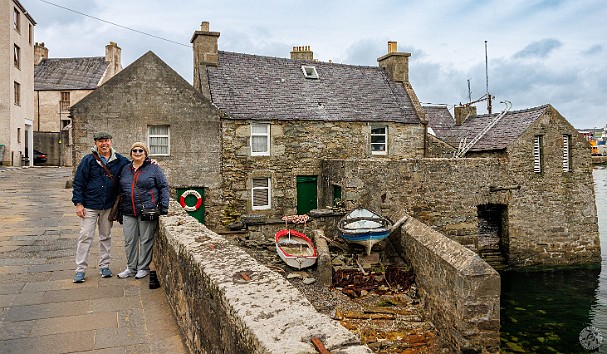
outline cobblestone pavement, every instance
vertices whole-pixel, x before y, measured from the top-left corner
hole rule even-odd
[[[45,167],[0,168],[0,353],[64,353],[71,352],[138,353],[187,353],[178,327],[162,288],[153,290],[148,289],[148,278],[136,279],[101,278],[98,267],[99,247],[97,234],[91,250],[86,282],[78,284],[71,283],[75,267],[74,258],[79,229],[79,221],[71,201],[71,189],[65,189],[66,182],[71,179],[71,168]],[[113,228],[111,268],[115,274],[125,269],[124,239],[121,225],[115,223]]]

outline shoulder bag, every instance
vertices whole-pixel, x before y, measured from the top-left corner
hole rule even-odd
[[[122,219],[121,206],[121,199],[120,195],[117,195],[108,215],[108,221],[117,221],[122,224],[123,217]],[[116,189],[115,181],[113,176],[108,168],[100,158],[96,152],[92,153],[96,160],[100,162],[101,165],[104,169],[106,173],[111,180],[114,187]]]
[[[159,212],[157,207],[155,206],[152,208],[145,208],[145,205],[143,204],[143,200],[141,197],[137,184],[135,184],[135,187],[142,203],[142,208],[140,212],[140,219],[143,221],[151,221],[158,220],[159,216]]]

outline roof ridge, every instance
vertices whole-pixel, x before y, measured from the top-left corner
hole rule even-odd
[[[382,69],[378,66],[362,65],[348,64],[322,61],[318,60],[311,60],[293,59],[285,57],[281,57],[265,55],[261,55],[245,53],[226,51],[221,51],[221,50],[217,53],[231,54],[240,55],[258,58],[266,58],[294,62],[309,63],[314,64],[333,65],[337,65],[342,66],[363,68],[378,69]]]
[[[544,104],[539,106],[527,108],[516,110],[512,110],[507,112],[507,115],[523,113],[535,111],[538,111],[546,108],[550,104]],[[480,118],[485,117],[493,117],[500,114],[502,112],[500,111],[501,112],[492,113],[478,114],[471,117],[476,117]]]

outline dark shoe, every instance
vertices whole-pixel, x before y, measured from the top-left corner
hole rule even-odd
[[[150,271],[149,274],[149,289],[156,289],[160,287],[159,281],[158,280],[156,271]]]

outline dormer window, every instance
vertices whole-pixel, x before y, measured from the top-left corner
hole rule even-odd
[[[319,79],[319,77],[315,67],[313,66],[302,66],[301,68],[305,78],[310,79]]]

